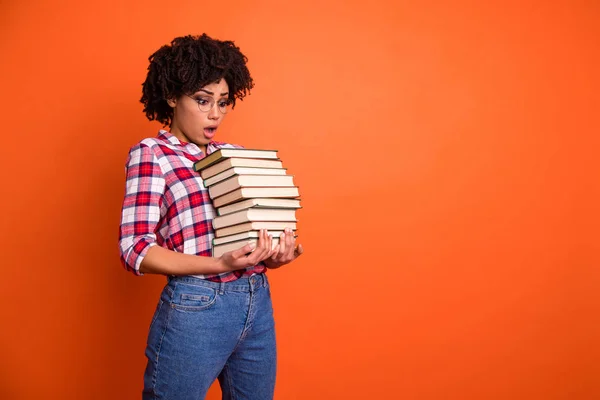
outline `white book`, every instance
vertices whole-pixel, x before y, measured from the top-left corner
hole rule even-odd
[[[207,187],[211,186],[228,178],[234,175],[286,175],[286,169],[280,168],[267,168],[245,167],[234,167],[226,170],[220,173],[209,178],[204,180],[204,186]]]
[[[230,204],[239,200],[251,198],[295,198],[299,196],[299,191],[298,187],[243,187],[213,199],[213,205],[217,208]]]
[[[247,222],[260,221],[296,222],[296,209],[278,209],[256,208],[250,208],[248,209],[242,210],[222,216],[215,217],[212,221],[213,229],[218,229]]]
[[[299,199],[290,199],[268,198],[253,198],[244,200],[218,208],[217,211],[218,215],[224,215],[241,210],[249,208],[273,208],[296,209],[301,208]]]
[[[227,179],[214,185],[209,187],[209,193],[211,200],[242,187],[294,187],[293,176],[289,175],[235,175]]]
[[[202,179],[207,179],[215,175],[233,167],[243,167],[266,168],[283,168],[282,160],[240,158],[228,158],[218,162],[211,166],[207,167],[200,172]]]
[[[277,150],[264,150],[258,149],[236,148],[221,148],[206,156],[194,164],[194,168],[196,171],[200,171],[205,168],[222,160],[228,158],[236,157],[241,158],[268,159],[278,159],[277,154]]]
[[[219,245],[231,242],[236,241],[247,239],[256,238],[256,240],[259,236],[260,231],[247,231],[235,234],[213,239],[213,245]],[[274,238],[279,236],[283,231],[268,231],[268,234]]]
[[[249,243],[256,243],[259,241],[256,239],[246,239],[224,244],[213,246],[213,257],[221,257],[224,253],[242,248]],[[279,238],[273,237],[272,242],[272,250],[279,242]]]
[[[282,231],[288,228],[296,232],[296,222],[266,221],[256,221],[254,222],[249,222],[218,229],[214,231],[216,239],[218,238],[243,232],[248,231],[265,229],[269,231]]]

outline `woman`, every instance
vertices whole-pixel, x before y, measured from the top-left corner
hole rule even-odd
[[[253,88],[254,84],[246,65],[247,59],[231,41],[215,40],[204,34],[198,37],[189,36],[177,38],[151,55],[141,100],[147,117],[169,126],[169,130],[160,130],[157,137],[144,139],[130,149],[126,165],[127,176],[120,231],[121,259],[126,269],[137,275],[148,273],[167,275],[168,281],[162,292],[150,326],[146,352],[148,360],[144,376],[143,399],[203,399],[210,385],[218,378],[225,399],[272,399],[276,369],[276,350],[273,315],[268,280],[265,274],[266,268],[278,268],[294,260],[303,252],[301,244],[297,246],[290,230],[281,234],[279,244],[272,249],[272,237],[262,230],[255,246],[248,245],[217,258],[211,257],[211,246],[214,235],[211,223],[216,211],[198,173],[193,170],[194,163],[221,147],[238,147],[213,140],[228,111]]]

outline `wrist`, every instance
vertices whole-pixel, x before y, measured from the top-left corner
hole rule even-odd
[[[221,274],[219,273],[227,272],[227,268],[222,256],[220,257],[214,257],[212,258],[213,262],[213,266],[216,274]]]

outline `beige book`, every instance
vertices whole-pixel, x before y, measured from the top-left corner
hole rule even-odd
[[[260,231],[246,231],[239,233],[235,234],[213,239],[213,245],[219,245],[235,241],[254,238],[258,239]],[[283,231],[268,231],[268,234],[274,238],[280,236]]]
[[[286,169],[280,168],[266,168],[244,167],[233,167],[222,172],[216,175],[204,180],[204,186],[207,187],[211,186],[226,179],[235,175],[286,175]]]
[[[243,167],[266,168],[283,168],[282,160],[260,159],[238,158],[228,158],[203,169],[200,173],[202,179],[207,179],[215,175],[233,167]]]
[[[242,210],[222,216],[217,216],[212,221],[213,229],[220,229],[228,226],[235,225],[247,222],[260,221],[277,221],[284,222],[289,221],[291,222],[296,221],[296,209],[278,209],[256,208],[251,208]]]
[[[289,175],[278,176],[274,175],[235,175],[227,179],[214,185],[209,187],[209,193],[211,200],[242,187],[294,187],[293,176]]]
[[[264,150],[240,148],[221,148],[208,155],[194,164],[195,171],[200,171],[205,168],[222,160],[222,159],[235,157],[242,158],[267,159],[278,159],[277,154],[277,150]]]
[[[296,222],[267,221],[258,221],[256,222],[249,222],[231,226],[224,228],[218,229],[214,231],[216,237],[218,238],[243,232],[248,231],[265,229],[269,231],[282,231],[288,228],[296,232]]]
[[[298,187],[243,187],[213,199],[213,205],[217,208],[233,203],[239,200],[251,198],[295,198],[299,196],[299,191]]]
[[[256,243],[259,241],[256,239],[246,239],[224,244],[213,246],[213,257],[221,257],[224,253],[242,248],[249,243]],[[273,237],[272,242],[272,250],[279,242],[279,237]]]
[[[252,198],[250,199],[244,200],[225,206],[218,208],[217,211],[218,215],[224,215],[241,210],[249,208],[273,208],[296,209],[301,208],[299,199],[290,199],[268,198]]]

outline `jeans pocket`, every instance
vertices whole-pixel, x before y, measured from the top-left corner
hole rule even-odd
[[[217,291],[213,288],[202,286],[178,284],[174,292],[171,302],[171,307],[177,310],[186,311],[202,311],[212,306],[216,302],[217,296]]]

